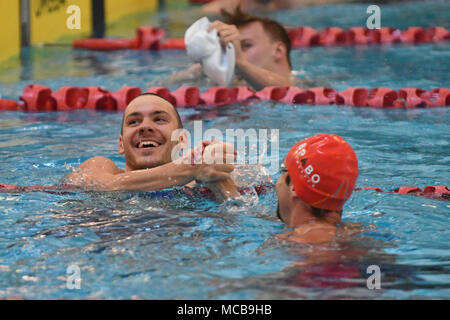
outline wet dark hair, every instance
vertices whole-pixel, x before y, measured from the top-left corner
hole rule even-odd
[[[143,93],[134,98],[130,103],[136,99],[142,96],[156,96],[168,102],[173,108],[175,112],[178,124],[178,128],[180,129],[184,127],[183,126],[181,118],[176,107],[167,99],[162,96],[155,93]],[[123,128],[125,116],[125,111],[122,118],[121,129],[121,136],[123,133]]]
[[[232,14],[222,9],[221,11],[221,15],[225,23],[234,25],[238,28],[242,27],[254,22],[260,22],[262,25],[264,30],[270,37],[274,41],[280,41],[285,44],[286,48],[286,57],[290,68],[292,68],[290,56],[291,46],[291,41],[289,36],[285,28],[281,24],[274,20],[268,18],[251,15],[246,13],[241,10],[239,5]]]

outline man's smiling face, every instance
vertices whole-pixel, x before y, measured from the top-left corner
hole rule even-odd
[[[171,162],[171,158],[172,148],[178,143],[171,141],[172,132],[181,127],[181,123],[174,107],[169,102],[162,98],[155,95],[142,95],[133,100],[127,107],[124,113],[122,132],[119,142],[119,153],[125,155],[126,165],[126,171],[144,169],[156,167]]]

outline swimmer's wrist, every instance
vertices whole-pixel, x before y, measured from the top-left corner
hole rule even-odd
[[[190,168],[191,173],[190,175],[192,179],[192,181],[196,181],[194,182],[199,183],[198,178],[200,174],[200,167],[199,165],[191,164],[187,166],[191,167]]]
[[[197,182],[197,178],[199,174],[199,166],[191,163],[187,164],[182,164],[182,166],[184,166],[183,170],[188,181],[188,183],[192,182],[193,181]]]

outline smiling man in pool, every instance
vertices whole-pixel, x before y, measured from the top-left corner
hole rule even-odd
[[[278,198],[277,216],[288,226],[295,229],[291,232],[286,232],[278,238],[305,243],[317,243],[329,241],[338,233],[338,226],[341,222],[343,207],[353,192],[358,174],[358,162],[356,154],[350,145],[341,136],[328,134],[319,134],[300,141],[291,148],[281,166],[281,175],[276,184],[276,190]]]
[[[234,167],[225,160],[216,162],[192,161],[194,156],[199,154],[202,158],[206,148],[222,147],[222,142],[203,141],[200,146],[187,152],[181,161],[172,161],[172,150],[184,142],[182,134],[177,141],[172,141],[172,135],[175,130],[182,128],[182,123],[176,108],[169,102],[156,94],[144,94],[131,101],[124,112],[119,143],[119,153],[125,155],[125,169],[119,169],[111,159],[104,157],[93,157],[82,163],[79,168],[70,173],[66,178],[68,184],[90,189],[110,191],[121,190],[151,191],[186,185],[194,181],[203,183],[213,191],[217,197],[221,198],[222,193],[231,196],[237,195],[236,189],[230,177]],[[226,158],[226,148],[221,148],[224,158]],[[221,153],[216,157],[222,157]]]

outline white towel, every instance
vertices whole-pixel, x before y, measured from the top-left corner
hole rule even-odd
[[[204,73],[212,80],[220,86],[227,86],[233,81],[235,65],[235,54],[234,47],[230,42],[225,49],[221,46],[217,30],[213,29],[208,33],[208,29],[211,24],[207,17],[203,17],[190,26],[185,33],[185,41],[187,53],[188,55],[193,61],[201,63]]]

